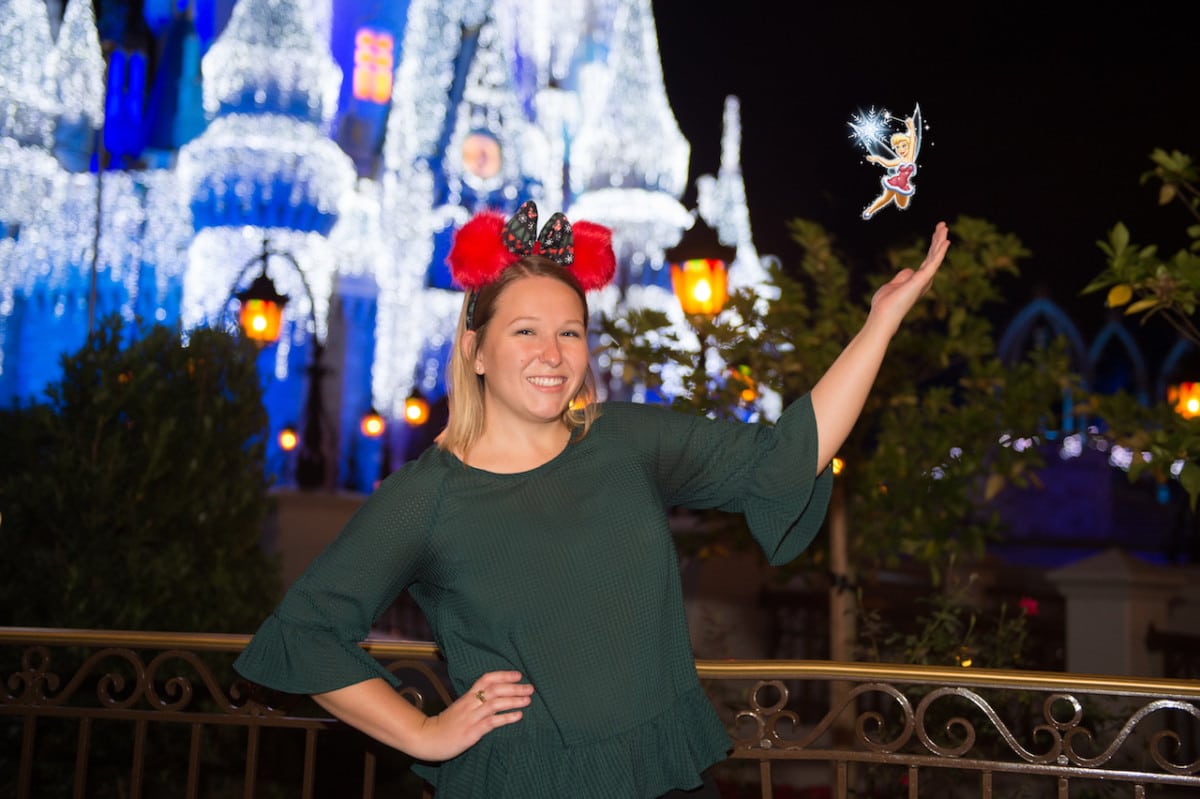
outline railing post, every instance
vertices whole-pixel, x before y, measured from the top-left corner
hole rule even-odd
[[[1153,677],[1163,676],[1162,653],[1150,652],[1144,643],[1151,624],[1161,629],[1166,627],[1169,602],[1181,593],[1184,578],[1169,568],[1149,564],[1115,547],[1051,572],[1047,576],[1066,598],[1066,667],[1068,672]]]

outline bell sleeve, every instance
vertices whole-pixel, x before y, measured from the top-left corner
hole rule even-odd
[[[658,481],[667,505],[700,509],[714,508],[743,514],[751,533],[773,566],[793,561],[813,541],[823,522],[832,490],[832,470],[827,468],[817,476],[818,432],[810,395],[805,395],[788,406],[775,425],[739,423],[677,414],[663,410],[656,438]]]
[[[234,663],[234,668],[245,678],[274,690],[297,694],[323,693],[380,676],[396,687],[400,681],[359,646],[374,622],[421,571],[436,510],[437,492],[422,475],[417,461],[392,474],[372,494],[338,535],[298,578]]]

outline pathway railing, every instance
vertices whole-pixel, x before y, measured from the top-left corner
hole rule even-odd
[[[726,797],[848,796],[909,797],[1076,796],[1191,797],[1200,791],[1200,683],[1188,680],[1152,680],[1072,674],[832,662],[701,660],[696,667],[735,744],[721,772]],[[81,797],[180,795],[194,797],[423,795],[424,787],[407,771],[408,760],[335,721],[307,698],[272,695],[237,678],[228,667],[249,636],[0,628],[0,795],[24,799],[48,795]],[[432,644],[371,640],[363,646],[404,681],[406,698],[432,712],[450,699],[436,648]],[[803,723],[789,701],[798,687],[811,681],[842,682],[847,700],[814,723]]]

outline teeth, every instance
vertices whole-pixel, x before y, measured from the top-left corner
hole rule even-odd
[[[527,379],[535,385],[549,387],[559,385],[565,382],[565,378],[559,377],[531,377]]]

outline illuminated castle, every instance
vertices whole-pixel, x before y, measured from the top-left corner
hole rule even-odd
[[[664,254],[699,215],[739,252],[730,274],[731,285],[759,286],[766,276],[751,237],[739,162],[740,134],[736,100],[727,101],[722,162],[717,175],[697,179],[697,214],[683,206],[690,149],[666,100],[650,0],[566,0],[554,4],[469,0],[370,3],[360,0],[145,1],[143,27],[94,19],[90,1],[0,0],[0,402],[33,398],[57,375],[59,356],[81,345],[89,327],[112,312],[183,327],[235,324],[239,294],[263,271],[287,297],[280,338],[261,353],[272,434],[268,457],[282,463],[276,433],[302,420],[310,385],[317,385],[327,438],[328,486],[368,489],[379,472],[382,444],[359,433],[359,420],[369,408],[397,420],[414,392],[435,403],[443,394],[448,343],[461,302],[443,263],[454,230],[484,206],[509,212],[531,197],[546,219],[555,210],[613,226],[620,268],[616,283],[593,299],[595,308],[655,307],[675,318],[681,339],[693,337],[671,292]],[[403,425],[392,425],[391,447],[404,449]]]

